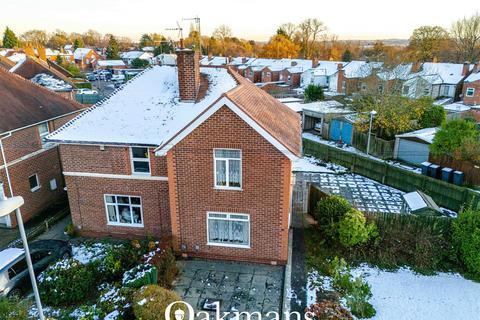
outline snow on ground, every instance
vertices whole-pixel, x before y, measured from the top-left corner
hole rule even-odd
[[[480,284],[464,278],[460,274],[446,273],[441,273],[431,276],[419,275],[404,267],[396,271],[384,271],[364,265],[351,271],[356,276],[363,274],[367,282],[371,285],[372,297],[370,301],[376,310],[376,316],[371,319],[376,320],[443,320],[478,319],[480,312],[480,301],[478,297],[480,293]],[[315,302],[317,289],[314,284],[323,281],[326,290],[330,289],[329,278],[320,276],[315,271],[308,276],[307,291],[307,307]]]
[[[305,132],[302,135],[303,138],[307,139],[333,147],[352,153],[372,159],[380,162],[384,162],[392,166],[396,167],[416,173],[421,174],[421,169],[416,167],[409,166],[395,161],[389,160],[383,160],[367,154],[351,146],[347,145],[339,145],[333,141],[326,140],[319,136],[312,133]]]
[[[365,279],[371,286],[373,297],[370,301],[377,311],[376,316],[372,319],[379,320],[407,320],[414,319],[418,320],[427,319],[443,320],[462,319],[478,319],[480,314],[480,302],[478,298],[480,293],[480,284],[464,278],[458,274],[440,273],[434,276],[417,275],[409,269],[403,268],[395,272],[382,271],[376,268],[364,266],[354,270],[357,274],[364,273]]]
[[[95,243],[91,245],[86,245],[82,244],[78,245],[72,245],[72,258],[78,261],[82,264],[86,264],[93,261],[102,259],[105,257],[107,246],[101,243]]]
[[[328,169],[324,166],[322,166],[318,165],[318,161],[316,158],[312,157],[302,157],[295,161],[294,160],[292,171],[297,172],[301,171],[302,172],[318,172],[329,173],[333,173],[335,172],[329,169]]]

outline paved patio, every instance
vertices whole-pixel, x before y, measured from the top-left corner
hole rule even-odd
[[[258,311],[264,315],[270,311],[281,312],[284,274],[284,267],[254,264],[228,262],[196,260],[179,261],[182,271],[181,277],[174,287],[175,291],[198,312],[203,310],[205,299],[221,300],[220,305],[220,311],[225,312],[244,311],[251,312]]]

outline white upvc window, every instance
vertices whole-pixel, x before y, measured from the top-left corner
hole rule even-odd
[[[466,90],[466,97],[473,97],[475,92],[475,88],[471,87],[468,87]]]
[[[149,149],[144,147],[131,147],[130,150],[131,162],[132,174],[149,175],[150,175],[150,162]]]
[[[214,149],[214,187],[220,189],[231,189],[240,190],[242,186],[242,157],[241,150],[235,149]]]
[[[41,188],[39,180],[38,174],[34,174],[30,176],[29,177],[28,179],[31,192],[34,192],[40,189]]]
[[[213,212],[207,212],[207,245],[222,246],[245,248],[250,248],[250,218],[249,214]]]
[[[143,217],[142,204],[141,197],[137,196],[115,195],[105,194],[104,197],[107,219],[107,224],[117,226],[143,227]]]
[[[49,132],[48,122],[43,122],[45,123],[42,123],[37,126],[39,135],[40,137],[41,143],[43,147],[47,145],[48,144],[45,140],[47,135],[51,132]]]
[[[449,96],[450,90],[450,86],[446,85],[448,86],[444,86],[443,89],[443,96]]]

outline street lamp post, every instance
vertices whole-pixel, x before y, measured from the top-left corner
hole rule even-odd
[[[23,197],[19,196],[8,198],[6,197],[4,192],[3,183],[0,183],[0,218],[10,214],[11,212],[15,211],[16,215],[17,222],[19,227],[21,237],[25,253],[25,256],[30,276],[33,290],[35,297],[36,304],[38,309],[40,319],[44,320],[44,316],[40,298],[37,285],[27,240],[22,218],[20,208],[24,203]]]
[[[373,109],[370,113],[370,117],[369,128],[367,142],[367,147],[366,154],[369,155],[370,147],[370,143],[372,127],[373,120],[374,116],[378,113],[374,110]]]

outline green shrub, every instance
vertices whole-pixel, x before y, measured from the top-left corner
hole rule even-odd
[[[97,271],[98,263],[94,262],[84,265],[73,259],[66,259],[60,261],[46,269],[38,278],[38,283],[40,292],[42,299],[47,305],[56,306],[76,304],[83,302],[91,295],[97,279]]]
[[[73,223],[69,223],[65,228],[65,230],[64,230],[67,235],[71,237],[76,237],[77,235],[77,231]]]
[[[105,315],[105,313],[99,308],[98,308],[94,305],[92,306],[82,306],[76,309],[71,313],[67,316],[64,316],[63,319],[74,320],[93,320],[104,319]]]
[[[305,102],[312,102],[322,100],[324,100],[324,95],[322,87],[317,85],[311,84],[310,83],[305,90],[304,94],[304,98]]]
[[[24,320],[28,318],[28,305],[26,301],[21,301],[17,299],[11,299],[4,297],[6,298],[0,298],[0,319],[11,320]]]
[[[343,198],[338,196],[332,195],[333,196],[328,196],[320,200],[317,204],[314,214],[316,219],[318,223],[318,227],[323,231],[332,239],[337,239],[337,232],[336,234],[337,225],[343,218],[346,213],[351,209],[351,205],[347,200]]]
[[[429,106],[428,106],[421,116],[419,120],[419,123],[422,128],[437,127],[442,125],[446,120],[446,114],[445,109],[441,106],[433,105],[433,104]]]
[[[353,318],[350,312],[346,309],[339,303],[334,301],[329,300],[325,300],[318,303],[311,305],[306,311],[312,313],[315,319],[320,320],[352,320]]]
[[[155,266],[148,264],[142,264],[138,265],[124,273],[122,283],[126,287],[135,288],[139,288],[145,285],[153,284],[157,284],[158,280],[157,275],[157,270]]]
[[[480,210],[476,210],[469,208],[459,214],[458,218],[453,221],[452,228],[452,236],[454,244],[458,251],[462,261],[470,273],[476,276],[480,276]]]
[[[136,319],[153,320],[165,320],[165,310],[170,303],[177,301],[181,301],[181,298],[174,292],[156,285],[150,285],[143,287],[133,295],[133,308]],[[171,310],[170,319],[175,319],[174,312],[179,308],[186,312],[187,312],[186,306],[182,304],[178,304]]]
[[[366,219],[362,212],[356,209],[352,208],[345,215],[338,224],[338,229],[339,239],[341,244],[346,247],[352,247],[358,244],[363,244],[367,242],[372,236],[377,234],[376,227],[374,223],[366,224]]]
[[[163,287],[167,288],[171,288],[173,282],[178,275],[179,271],[173,251],[170,247],[159,251],[156,251],[153,257],[150,259],[150,263],[156,267],[158,274],[158,284]]]
[[[101,292],[97,301],[97,305],[106,315],[116,311],[119,319],[123,319],[123,316],[127,310],[128,306],[131,301],[133,293],[133,289],[129,288],[119,287],[109,284],[105,284],[102,289],[101,287]]]
[[[337,291],[345,298],[347,306],[349,307],[352,314],[359,318],[370,318],[374,316],[376,312],[372,305],[368,301],[372,296],[370,285],[363,279],[363,276],[354,277],[351,273],[351,269],[343,258],[339,259],[335,257],[330,264],[330,275],[332,278],[332,287]]]

